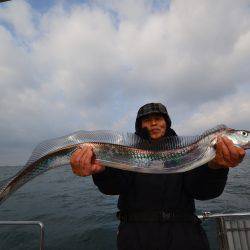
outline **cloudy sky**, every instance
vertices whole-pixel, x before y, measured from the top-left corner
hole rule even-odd
[[[12,165],[24,163],[37,143],[43,140],[67,134],[80,129],[88,130],[107,129],[133,132],[136,113],[139,107],[148,102],[161,102],[166,105],[173,120],[173,127],[180,135],[192,135],[222,123],[234,128],[250,129],[250,0],[175,0],[171,1],[159,0],[95,0],[89,1],[13,0],[0,4],[0,165]]]

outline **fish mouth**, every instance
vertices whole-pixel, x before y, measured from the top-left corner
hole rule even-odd
[[[248,143],[243,146],[244,149],[250,149],[250,140]]]

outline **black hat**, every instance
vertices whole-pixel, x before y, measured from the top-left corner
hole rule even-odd
[[[169,116],[166,108],[163,104],[159,103],[148,103],[141,107],[140,108],[138,111],[136,120],[135,125],[135,130],[137,134],[140,134],[141,126],[141,121],[143,117],[153,114],[161,114],[164,118],[166,122],[168,128],[172,127],[171,126],[171,120]]]

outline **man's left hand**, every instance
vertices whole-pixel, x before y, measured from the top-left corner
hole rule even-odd
[[[214,159],[212,161],[208,163],[209,168],[215,169],[228,168],[236,167],[243,159],[245,155],[245,150],[234,145],[232,141],[229,139],[225,137],[219,137],[217,138],[216,149],[216,155]]]

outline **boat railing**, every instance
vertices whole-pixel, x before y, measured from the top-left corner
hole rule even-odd
[[[0,221],[0,225],[6,225],[25,226],[29,225],[39,226],[40,230],[40,239],[39,248],[40,250],[44,250],[44,224],[42,222],[38,221]]]
[[[250,250],[250,212],[241,213],[213,214],[209,212],[204,212],[203,214],[198,216],[201,220],[215,219],[217,228],[217,232],[219,247],[220,250]]]
[[[225,214],[215,213],[206,212],[202,213],[204,214],[197,216],[202,220],[214,219],[216,221],[218,241],[220,250],[250,250],[250,212],[242,213],[229,213]],[[39,226],[40,230],[40,240],[39,249],[44,250],[44,224],[39,221],[0,221],[0,225],[14,225],[21,226],[32,225]]]

